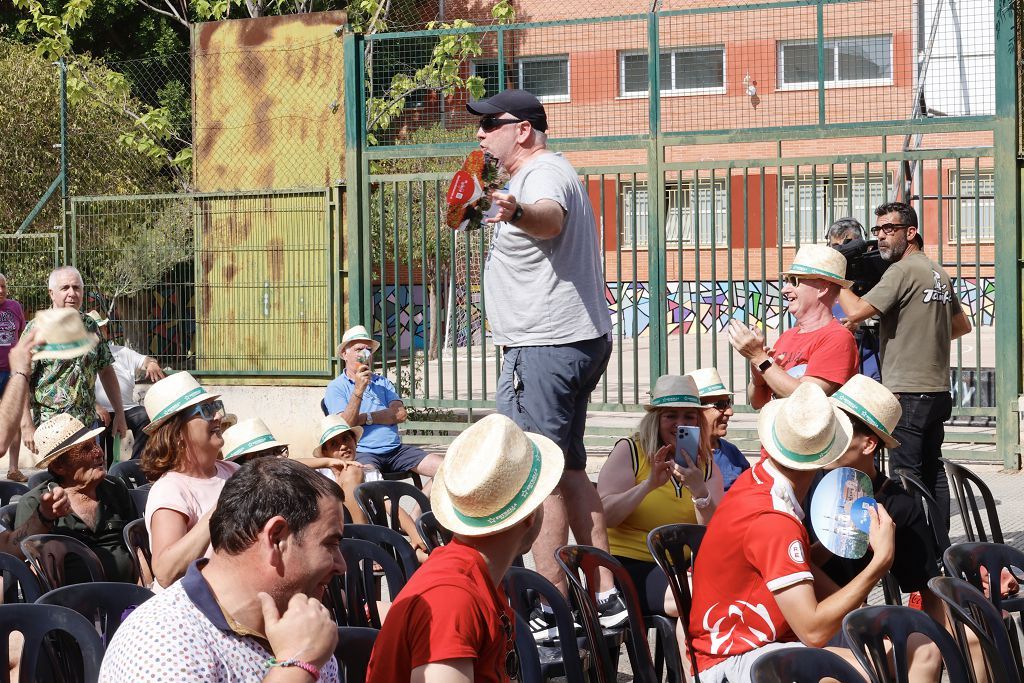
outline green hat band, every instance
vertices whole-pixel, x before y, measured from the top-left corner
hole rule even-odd
[[[712,385],[699,389],[699,394],[704,395],[718,391],[727,391],[726,387],[721,382],[716,384]]]
[[[790,267],[789,272],[793,272],[804,273],[823,276],[841,280],[846,279],[835,273],[805,265],[795,263]]]
[[[539,448],[531,442],[533,449],[533,461],[528,477],[518,492],[509,503],[494,513],[481,517],[474,517],[463,514],[453,506],[454,513],[459,520],[472,527],[483,528],[493,526],[505,520],[520,508],[535,490],[541,472],[542,460]]]
[[[870,426],[880,431],[888,436],[892,436],[890,430],[871,413],[859,403],[841,391],[837,391],[831,396],[838,402],[849,408],[857,417]]]
[[[207,393],[203,387],[199,386],[191,390],[168,405],[155,416],[151,419],[153,423],[173,413],[183,406],[191,400],[196,397]]]
[[[250,440],[240,445],[224,456],[227,460],[237,455],[254,446],[275,440],[272,434],[265,434]]]
[[[53,352],[80,349],[90,345],[91,341],[88,337],[77,341],[62,343],[44,344],[37,348],[37,352]]]
[[[699,407],[700,403],[699,398],[695,396],[686,394],[676,394],[674,395],[668,395],[652,399],[651,405],[656,406],[660,406],[669,403],[687,403]]]
[[[773,443],[780,452],[787,457],[797,462],[806,463],[814,462],[820,459],[830,451],[835,441],[835,432],[825,448],[815,453],[809,454],[803,454],[797,453],[787,448],[779,441],[774,424],[772,425],[772,435]]]
[[[322,435],[320,439],[319,446],[323,445],[332,438],[339,433],[352,430],[353,428],[345,423],[341,425],[335,425],[326,430]]]

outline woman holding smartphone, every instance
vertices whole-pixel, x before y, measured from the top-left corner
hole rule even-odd
[[[630,573],[640,597],[644,614],[664,614],[677,617],[677,611],[664,574],[656,565],[646,545],[647,533],[659,526],[675,523],[707,524],[723,494],[722,474],[713,464],[709,425],[694,381],[690,376],[666,375],[657,379],[644,415],[634,436],[619,441],[612,450],[599,475],[598,491],[604,507],[610,551]]]

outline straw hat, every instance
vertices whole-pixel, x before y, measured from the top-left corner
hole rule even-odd
[[[374,340],[367,330],[363,325],[358,325],[348,329],[344,334],[341,342],[337,348],[336,355],[340,356],[348,344],[357,341],[369,341],[372,345],[372,352],[376,353],[380,346],[380,342]]]
[[[645,407],[648,411],[662,408],[702,408],[697,387],[693,377],[686,375],[661,375],[650,392],[650,401]]]
[[[802,277],[810,279],[821,279],[838,284],[844,288],[852,286],[852,281],[845,279],[847,267],[847,260],[838,250],[822,244],[809,244],[801,247],[796,254],[794,261],[783,275]]]
[[[110,322],[108,317],[107,317],[95,310],[90,310],[87,314],[87,316],[94,320],[98,327],[104,327]]]
[[[103,431],[103,427],[92,429],[84,426],[77,418],[65,413],[61,413],[42,423],[35,432],[35,440],[39,454],[37,462],[32,466],[40,468],[46,468],[60,456],[78,444],[85,443],[94,438]]]
[[[719,373],[715,367],[705,368],[692,371],[685,376],[693,379],[697,387],[699,398],[723,396],[732,396],[733,392],[728,391]]]
[[[900,447],[900,442],[892,437],[892,432],[901,418],[902,408],[899,401],[891,391],[873,379],[861,373],[853,376],[830,397],[835,406],[856,417],[870,428],[883,442],[886,447],[895,448]]]
[[[351,426],[342,418],[340,414],[332,414],[322,418],[320,424],[320,436],[318,444],[313,453],[315,457],[321,457],[323,445],[328,441],[338,435],[348,431],[353,432],[357,443],[361,437],[364,428],[357,426]]]
[[[461,433],[450,446],[432,484],[431,507],[439,523],[455,533],[471,536],[488,536],[510,528],[530,515],[556,487],[564,470],[564,456],[560,447],[547,437],[524,432],[507,417],[492,413]]]
[[[165,422],[178,413],[190,407],[207,400],[218,398],[220,394],[210,394],[187,372],[182,371],[173,374],[153,384],[147,392],[144,398],[144,406],[152,421],[143,430],[150,435]]]
[[[236,414],[232,413],[225,413],[221,419],[221,424],[222,430],[226,430],[231,427],[238,423],[238,418]]]
[[[261,418],[252,418],[238,423],[222,432],[224,444],[221,450],[224,460],[231,460],[247,454],[286,445],[277,441]]]
[[[848,447],[852,436],[852,426],[846,414],[833,406],[821,388],[814,383],[804,382],[787,398],[772,400],[762,408],[757,427],[759,438],[764,449],[775,462],[794,470],[814,470],[823,468],[841,457]]]
[[[46,342],[37,347],[32,360],[69,359],[78,358],[92,351],[98,345],[98,335],[86,331],[81,315],[77,310],[69,308],[58,308],[39,311],[35,316],[34,325]]]

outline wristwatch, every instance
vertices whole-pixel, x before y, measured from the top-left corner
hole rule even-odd
[[[516,208],[513,213],[508,222],[510,223],[514,223],[519,220],[520,220],[523,214],[523,209],[521,204],[517,203]]]
[[[756,366],[759,372],[763,373],[774,364],[774,362],[771,357],[767,358]]]
[[[365,421],[365,425],[373,425],[373,421],[372,412],[367,412],[366,414]]]

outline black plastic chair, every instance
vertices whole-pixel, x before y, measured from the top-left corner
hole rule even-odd
[[[152,591],[137,585],[117,582],[96,582],[66,586],[46,593],[37,600],[37,604],[59,605],[74,610],[97,626],[105,645],[109,643],[125,617],[134,609],[153,596]]]
[[[937,556],[940,557],[951,544],[947,527],[947,520],[943,518],[938,504],[933,495],[919,479],[901,470],[898,475],[904,488],[909,493],[922,500],[927,521],[933,533],[933,537],[936,545]]]
[[[0,505],[7,505],[13,502],[12,498],[22,496],[31,489],[23,483],[5,480],[0,480]]]
[[[590,546],[568,545],[558,549],[555,558],[567,576],[571,595],[576,608],[580,611],[590,643],[605,642],[598,616],[595,593],[598,583],[598,570],[603,567],[612,573],[615,584],[627,608],[626,644],[634,679],[637,683],[657,683],[658,679],[648,644],[644,620],[639,608],[639,598],[630,576],[618,561],[608,553]],[[612,681],[616,680],[616,670],[604,647],[594,647],[601,656],[601,666],[596,667],[602,680]]]
[[[970,543],[976,541],[1002,543],[1004,542],[995,501],[989,488],[980,477],[967,468],[940,457],[956,499],[967,539]],[[982,498],[988,523],[987,531],[977,502],[978,494]]]
[[[374,644],[378,634],[378,629],[365,627],[338,626],[338,640],[334,654],[343,675],[341,679],[345,683],[365,683],[368,666]]]
[[[72,537],[54,534],[41,534],[27,537],[21,541],[20,547],[33,570],[39,577],[43,590],[48,591],[68,585],[66,578],[66,564],[69,559],[82,565],[92,581],[105,581],[106,577],[101,562],[92,550],[83,543]]]
[[[1,507],[0,508],[0,526],[7,530],[10,530],[14,529],[18,503],[10,503]]]
[[[0,680],[9,680],[6,663],[10,661],[9,638],[11,632],[20,631],[25,638],[20,660],[20,681],[27,683],[36,680],[52,680],[56,676],[37,677],[40,665],[56,667],[65,683],[95,683],[98,679],[104,648],[99,635],[91,623],[75,611],[62,606],[37,604],[0,605],[0,660],[6,664],[1,668]],[[40,662],[41,653],[46,659]]]
[[[17,557],[6,553],[0,553],[0,569],[3,579],[3,604],[31,603],[38,599],[42,593],[38,578],[24,561]]]
[[[144,486],[136,488],[129,488],[129,493],[137,513],[140,518],[144,518],[146,507],[148,500],[148,495],[152,486],[148,484]]]
[[[132,562],[137,576],[141,578],[153,577],[152,562],[152,555],[150,547],[149,536],[143,519],[136,519],[126,525],[122,532],[123,540],[131,555]],[[142,559],[138,558],[141,552]]]
[[[542,680],[557,677],[564,677],[569,681],[585,681],[584,672],[590,668],[590,651],[595,648],[588,639],[583,642],[589,647],[581,652],[570,607],[558,589],[540,574],[525,568],[511,567],[504,576],[504,588],[513,609],[521,619],[527,620],[535,602],[528,593],[543,598],[552,609],[558,634],[556,646],[538,646],[527,625],[526,632],[530,644],[537,655]],[[566,646],[565,643],[575,643],[577,647]]]
[[[1013,658],[1013,650],[1006,627],[1001,615],[983,593],[961,579],[953,577],[934,577],[927,583],[931,591],[942,600],[947,619],[953,625],[959,647],[966,657],[970,657],[970,647],[965,628],[970,629],[980,642],[989,680],[1019,683],[1018,665]]]
[[[689,631],[689,622],[692,598],[689,588],[688,573],[692,565],[706,531],[706,526],[694,524],[673,524],[658,527],[649,532],[647,539],[647,546],[657,564],[666,574],[680,617],[692,672],[697,672],[695,656]]]
[[[970,542],[954,545],[947,549],[943,555],[943,561],[948,575],[963,579],[980,591],[984,592],[981,579],[981,567],[985,568],[995,589],[989,591],[989,599],[997,610],[1020,611],[1024,610],[1024,597],[1013,597],[1003,598],[998,590],[1002,569],[1024,568],[1024,552],[1010,546],[999,543]]]
[[[401,565],[406,581],[410,578],[420,565],[414,550],[405,536],[387,527],[370,524],[352,524],[344,526],[344,537],[358,539],[372,542],[382,547],[392,555]]]
[[[53,475],[47,470],[42,470],[30,476],[27,482],[27,485],[30,490],[35,488],[41,484],[54,480]]]
[[[516,614],[515,621],[515,644],[520,662],[520,668],[519,683],[542,683],[546,680],[542,673],[540,657],[528,625],[521,615]]]
[[[399,481],[382,481],[363,482],[355,488],[356,503],[372,524],[388,527],[398,532],[403,533],[399,520],[400,505],[403,498],[411,498],[419,507],[421,513],[430,510],[430,501],[422,491],[411,484]],[[389,513],[386,503],[391,502]]]
[[[971,676],[956,642],[950,634],[925,612],[902,606],[877,605],[864,607],[847,614],[843,621],[843,632],[856,658],[868,673],[872,683],[907,683],[909,660],[907,641],[912,634],[922,634],[932,641],[938,648],[944,664],[948,683],[971,683]],[[891,641],[895,675],[890,671],[889,660],[885,647],[885,639]]]
[[[453,537],[453,533],[439,524],[432,510],[428,510],[423,512],[416,520],[416,527],[427,548],[429,554],[437,548],[445,545],[451,541]]]
[[[329,592],[337,623],[341,625],[381,628],[382,620],[377,606],[378,584],[374,569],[375,564],[379,566],[387,585],[392,603],[406,583],[406,577],[400,564],[384,549],[372,542],[353,538],[342,538],[341,548],[347,567],[344,577],[337,577],[331,582],[335,587]],[[339,588],[344,590],[347,602],[339,602]]]
[[[322,412],[324,416],[328,416],[329,415],[329,411],[326,405],[326,403],[325,399],[321,399],[320,405]]]
[[[150,483],[144,473],[138,460],[126,460],[115,463],[108,471],[108,475],[122,480],[129,489],[134,489],[149,485]]]
[[[751,673],[753,683],[820,683],[822,678],[829,677],[844,683],[863,683],[863,676],[850,664],[840,656],[827,650],[801,647],[795,647],[770,651],[757,659],[752,666]]]

